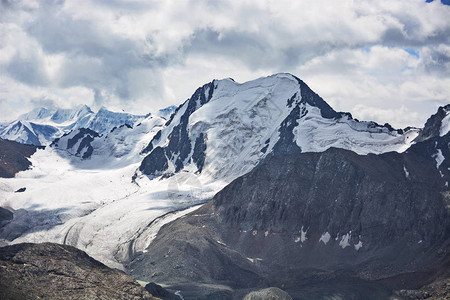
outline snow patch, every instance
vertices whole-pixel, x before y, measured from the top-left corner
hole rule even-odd
[[[446,116],[442,119],[441,123],[440,134],[441,137],[447,134],[450,130],[450,111],[448,111]]]
[[[363,245],[362,241],[359,241],[358,243],[354,245],[355,250],[358,251],[361,247],[362,249]]]
[[[342,236],[341,241],[340,240],[339,244],[343,249],[349,246],[350,246],[350,244],[351,232],[347,233],[347,234]]]
[[[370,153],[379,154],[390,151],[403,152],[408,149],[414,139],[419,133],[419,129],[412,129],[404,134],[400,134],[395,131],[391,131],[385,127],[379,126],[375,126],[370,122],[359,122],[355,120],[344,117],[337,119],[329,119],[323,118],[319,108],[307,104],[303,105],[308,113],[298,119],[299,125],[293,130],[296,142],[303,152],[322,152],[332,147],[340,148],[350,150],[361,155],[365,155]]]
[[[300,241],[303,243],[304,242],[307,240],[306,233],[307,233],[307,229],[306,231],[303,231],[303,225],[301,228],[300,234],[301,233]]]
[[[331,236],[330,235],[328,232],[325,232],[325,234],[324,232],[319,240],[319,242],[321,241],[326,245],[329,241]]]
[[[445,158],[442,153],[441,149],[436,149],[437,151],[438,152],[433,155],[433,156],[436,162],[436,166],[438,170],[440,166],[445,159]]]
[[[410,179],[410,174],[404,165],[403,168],[405,175],[407,179]]]
[[[216,241],[216,242],[221,245],[226,246],[228,246],[226,244],[219,240]]]

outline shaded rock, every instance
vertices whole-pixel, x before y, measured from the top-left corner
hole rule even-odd
[[[123,272],[118,270],[109,268],[90,257],[86,253],[71,246],[48,243],[41,244],[18,244],[0,248],[0,299],[7,299],[139,299],[154,299],[137,282]]]
[[[395,292],[395,295],[400,297],[405,300],[421,299],[436,300],[446,300],[450,299],[450,269],[447,268],[444,276],[439,278],[435,280],[431,283],[424,286],[419,289],[413,290],[406,290],[406,289]]]
[[[7,223],[11,220],[13,219],[13,213],[7,209],[0,207],[0,228],[1,228]]]
[[[100,136],[98,133],[88,128],[79,128],[81,129],[74,130],[70,132],[65,134],[61,137],[56,139],[52,142],[50,146],[60,149],[65,150],[71,154],[83,158],[81,159],[86,159],[90,158],[94,150],[92,143],[96,137]]]
[[[26,191],[26,187],[23,187],[18,189],[14,192],[16,193],[25,192]]]
[[[447,167],[449,152],[450,134],[413,145],[406,153],[389,153],[378,155],[359,155],[347,150],[332,148],[322,153],[303,153],[275,156],[267,159],[249,173],[235,180],[221,191],[208,203],[196,211],[162,227],[158,235],[149,247],[130,267],[134,276],[145,280],[156,273],[158,282],[165,283],[188,282],[226,285],[235,290],[269,286],[282,286],[295,299],[340,295],[347,299],[385,299],[390,294],[389,290],[416,289],[432,281],[438,269],[450,267],[448,256],[450,241],[450,192],[448,186],[450,172]],[[441,156],[439,167],[436,161],[438,149]],[[407,280],[396,280],[401,276]]]
[[[0,138],[0,177],[7,178],[14,177],[17,172],[27,170],[31,166],[31,162],[28,159],[31,155],[35,153],[38,148],[37,146],[31,145],[22,144],[14,141],[11,141]]]
[[[159,298],[163,300],[180,300],[181,298],[173,293],[172,293],[165,289],[161,286],[155,283],[151,282],[152,283],[148,283],[145,287],[146,292],[147,291],[154,296]]]
[[[281,289],[274,287],[270,287],[272,288],[267,288],[259,291],[255,291],[248,294],[244,297],[244,300],[292,300],[292,297]]]

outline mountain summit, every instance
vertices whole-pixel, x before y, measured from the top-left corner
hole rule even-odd
[[[179,107],[166,124],[166,128],[162,129],[149,144],[144,152],[148,153],[140,167],[141,172],[149,176],[169,175],[183,170],[193,172],[209,174],[213,177],[234,178],[249,171],[267,156],[297,152],[320,152],[332,147],[347,149],[362,154],[395,151],[401,152],[407,149],[420,130],[412,129],[406,132],[395,130],[387,124],[383,126],[372,122],[362,122],[352,118],[351,114],[338,112],[334,110],[302,81],[293,75],[281,73],[240,84],[231,79],[215,80],[197,89],[193,96]]]

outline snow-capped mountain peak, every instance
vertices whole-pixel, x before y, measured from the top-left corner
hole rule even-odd
[[[319,152],[334,147],[352,150],[360,154],[379,153],[390,151],[404,151],[419,132],[413,129],[405,132],[395,130],[388,125],[382,126],[372,122],[363,122],[353,119],[351,114],[336,112],[319,96],[315,93],[301,80],[291,74],[282,73],[239,84],[231,79],[215,80],[197,89],[193,96],[180,106],[167,123],[167,127],[154,137],[146,149],[149,154],[142,163],[140,169],[143,173],[153,176],[176,173],[182,170],[208,174],[232,179],[249,171],[268,155],[296,152]]]
[[[0,137],[28,144],[39,145],[48,145],[55,139],[70,131],[82,128],[88,128],[96,132],[100,135],[107,133],[113,128],[126,124],[132,126],[145,119],[148,115],[135,115],[123,112],[113,112],[104,107],[100,108],[98,112],[94,113],[88,105],[81,105],[72,109],[58,108],[37,108],[28,113],[21,115],[18,120],[6,124],[0,125]]]
[[[427,140],[435,137],[442,136],[446,135],[450,130],[450,104],[439,107],[436,113],[427,120],[423,129],[419,136],[416,138],[415,142],[419,142]]]
[[[75,122],[80,119],[88,115],[92,115],[95,113],[86,105],[82,105],[81,107],[74,109],[57,109],[50,119],[52,121],[58,124],[70,123]]]

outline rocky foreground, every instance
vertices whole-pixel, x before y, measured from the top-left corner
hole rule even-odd
[[[119,270],[109,268],[92,258],[82,251],[70,246],[50,243],[32,244],[27,243],[8,246],[0,248],[0,299],[65,299],[156,299],[134,280],[123,272]]]

